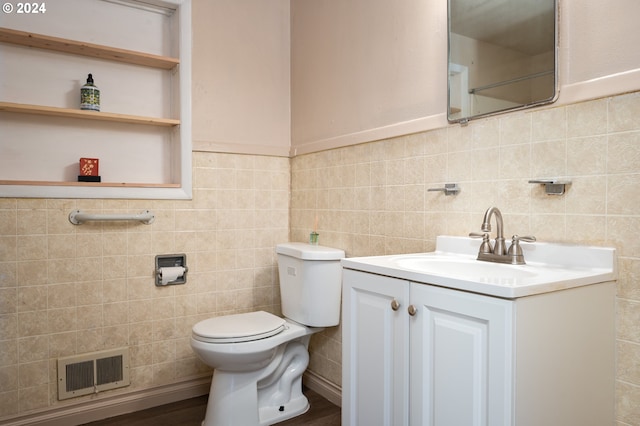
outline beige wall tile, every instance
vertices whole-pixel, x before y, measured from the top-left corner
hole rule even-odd
[[[611,191],[611,185],[608,186],[606,180],[599,176],[589,176],[585,177],[576,177],[572,178],[572,183],[568,188],[566,194],[566,210],[567,214],[604,214],[607,212],[612,215],[611,207],[611,203],[607,201],[607,193]]]
[[[492,174],[488,176],[488,179],[510,179],[525,178],[529,176],[531,172],[530,168],[532,156],[532,152],[531,145],[527,144],[522,144],[518,145],[510,145],[501,147],[499,152],[494,153],[493,157],[488,159],[483,163],[485,169],[490,171]]]
[[[0,262],[0,288],[5,287],[13,287],[17,286],[17,266],[15,262]]]
[[[9,314],[5,315],[0,315],[0,340],[4,341],[7,340],[16,339],[18,336],[18,314]]]
[[[7,236],[0,236],[0,262],[8,262],[17,260],[17,237],[13,235]]]
[[[175,340],[164,340],[166,341],[154,342],[152,345],[152,363],[154,364],[171,363],[175,358]]]
[[[121,302],[109,303],[105,303],[102,307],[102,312],[104,320],[103,322],[104,326],[112,326],[124,324],[128,324],[129,322],[128,310],[129,306],[128,302],[123,301]]]
[[[67,332],[77,330],[77,312],[75,307],[64,307],[66,308],[52,309],[47,310],[47,333],[50,334]]]
[[[617,293],[618,297],[627,299],[640,300],[640,258],[618,258],[618,272]]]
[[[83,329],[78,330],[76,334],[77,341],[76,350],[77,353],[81,354],[103,350],[105,349],[103,341],[103,330],[102,326],[97,328]]]
[[[567,138],[575,137],[597,135],[606,133],[607,127],[607,99],[597,99],[599,100],[589,101],[572,105],[566,107],[567,115]]]
[[[541,142],[532,144],[531,149],[531,161],[530,172],[534,179],[545,178],[565,177],[567,172],[566,142],[561,140],[559,141]]]
[[[19,373],[18,368],[14,365],[9,366],[0,367],[0,392],[4,392],[18,389],[19,377]]]
[[[640,241],[637,237],[637,230],[640,229],[640,215],[633,216],[607,216],[607,242],[616,247],[618,256],[633,257],[639,257],[640,249]]]
[[[94,305],[86,305],[77,307],[76,311],[77,321],[77,329],[80,331],[99,329],[105,325],[109,325],[109,319],[103,311],[105,311],[102,304],[98,304]]]
[[[640,174],[626,174],[622,175],[612,175],[608,177],[607,184],[607,212],[610,214],[633,215],[637,215],[640,210]]]
[[[153,344],[141,344],[137,345],[132,345],[130,349],[130,361],[132,368],[143,366],[153,365]]]
[[[18,314],[18,336],[23,337],[39,335],[44,334],[48,334],[49,327],[48,326],[48,316],[46,311],[31,311]]]
[[[69,332],[53,334],[49,334],[49,345],[50,351],[49,356],[53,359],[72,355],[76,354],[77,338],[77,334],[74,330],[73,332]]]
[[[88,281],[76,282],[76,305],[78,306],[99,304],[105,301],[104,294],[103,281],[99,280],[95,276],[93,281]]]
[[[0,288],[0,315],[5,314],[9,314],[17,312],[17,305],[18,289],[14,287],[15,288]]]
[[[529,144],[532,139],[532,114],[523,112],[505,116],[499,120],[493,120],[499,122],[500,128],[500,145],[521,144]]]
[[[608,139],[607,162],[607,172],[611,174],[624,173],[637,173],[640,160],[640,132],[628,132],[630,133],[609,134]]]
[[[640,301],[636,301],[624,299],[618,299],[617,308],[618,306],[618,317],[617,330],[618,338],[636,343],[640,343],[640,329],[638,325],[640,322]]]
[[[19,365],[19,382],[21,388],[31,387],[48,383],[49,379],[49,361],[47,360],[38,361],[29,363],[23,363]]]
[[[17,213],[15,209],[9,210],[2,209],[0,212],[0,235],[4,235],[6,236],[13,235],[17,235]]]
[[[609,101],[609,126],[608,130],[611,132],[618,132],[632,130],[640,130],[640,93],[636,92],[611,98]]]
[[[600,136],[573,138],[567,140],[567,173],[570,175],[600,175],[606,173],[606,168],[607,136],[602,135]]]
[[[67,283],[65,284],[60,284],[48,286],[47,303],[47,308],[52,309],[70,307],[76,306],[76,300],[75,283]]]
[[[532,119],[532,142],[555,140],[563,140],[567,134],[567,107],[561,107],[559,108],[553,108],[530,112]]]
[[[4,345],[3,351],[0,352],[0,367],[11,366],[16,366],[18,363],[19,352],[18,349],[18,342],[15,338],[11,340],[3,341],[0,344]],[[48,356],[48,349],[46,354]]]
[[[49,388],[48,384],[43,384],[38,386],[23,388],[19,389],[19,402],[20,412],[28,411],[46,407],[49,405]]]
[[[0,417],[9,416],[15,414],[19,412],[19,394],[18,390],[15,390],[7,392],[0,392]]]
[[[617,350],[616,350],[618,370],[617,375],[619,380],[625,381],[631,383],[640,383],[640,370],[638,367],[640,364],[640,343],[634,343],[626,341],[618,341]]]
[[[479,150],[496,147],[500,144],[500,120],[489,119],[487,120],[481,120],[477,122],[475,126],[472,127],[471,136],[473,143],[473,150]]]
[[[43,209],[41,210],[24,210],[22,208],[17,216],[17,235],[26,235],[47,234],[47,221],[46,219],[47,211]],[[7,233],[7,235],[11,235],[11,233]]]
[[[625,426],[630,425],[640,424],[640,405],[636,402],[640,400],[640,386],[635,385],[624,381],[618,381],[616,384],[616,417],[621,423],[620,424]]]
[[[132,346],[136,346],[146,344],[150,344],[153,340],[153,325],[152,321],[145,321],[143,322],[137,322],[129,324],[129,341]]]
[[[21,261],[17,263],[17,282],[19,286],[27,286],[47,284],[48,272],[48,261]]]

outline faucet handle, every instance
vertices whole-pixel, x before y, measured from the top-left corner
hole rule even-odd
[[[513,235],[512,238],[512,243],[516,243],[520,241],[529,242],[536,242],[536,237],[534,236],[523,236]]]
[[[507,255],[512,258],[511,263],[514,264],[525,264],[523,252],[520,246],[519,241],[531,242],[535,242],[536,238],[533,236],[524,236],[512,235],[512,243],[508,250]]]
[[[493,249],[490,242],[490,237],[489,233],[485,232],[472,232],[468,235],[473,238],[482,238],[483,240],[479,249],[479,253],[493,253]]]

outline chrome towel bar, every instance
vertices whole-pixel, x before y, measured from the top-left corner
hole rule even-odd
[[[83,224],[84,222],[91,221],[139,221],[145,224],[152,224],[155,218],[154,214],[150,211],[146,210],[138,214],[92,214],[84,213],[79,210],[74,210],[69,215],[69,220],[72,224],[77,225]]]

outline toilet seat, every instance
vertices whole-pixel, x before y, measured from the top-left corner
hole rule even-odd
[[[211,318],[200,322],[195,325],[192,330],[193,338],[200,341],[210,343],[234,343],[247,342],[262,339],[276,335],[284,330],[286,321],[284,319],[263,311],[257,311],[248,313],[229,315]]]

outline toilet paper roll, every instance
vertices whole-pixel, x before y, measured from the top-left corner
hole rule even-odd
[[[185,267],[161,267],[160,269],[161,281],[161,285],[165,285],[176,280],[184,275],[185,271]]]

